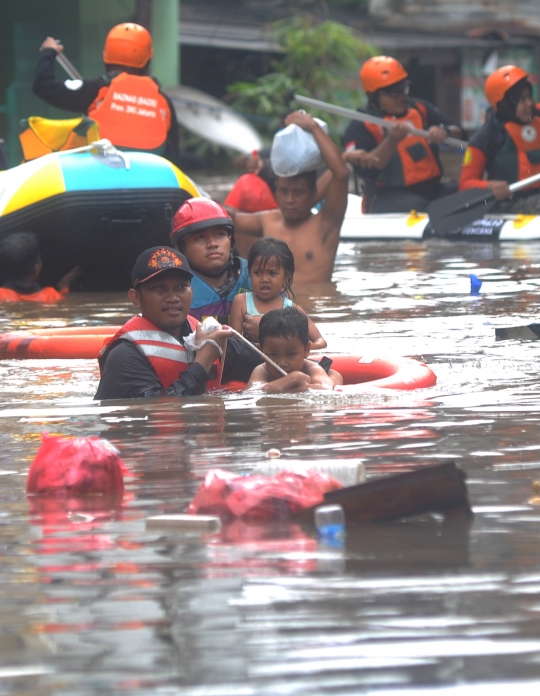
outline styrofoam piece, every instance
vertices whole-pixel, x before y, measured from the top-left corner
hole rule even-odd
[[[158,530],[182,533],[214,533],[219,531],[221,527],[221,521],[219,517],[213,516],[194,515],[186,514],[165,514],[146,518],[146,528],[149,530]]]
[[[345,487],[354,485],[365,482],[366,478],[366,474],[365,467],[361,459],[354,458],[346,459],[322,459],[309,461],[280,458],[266,461],[259,463],[255,469],[250,473],[268,476],[273,476],[280,472],[285,470],[297,473],[305,473],[309,471],[316,471],[327,474],[338,481]]]

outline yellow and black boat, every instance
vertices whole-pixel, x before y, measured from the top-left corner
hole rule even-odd
[[[129,287],[131,270],[139,253],[152,246],[169,243],[170,216],[187,198],[203,195],[195,183],[171,162],[154,154],[139,152],[120,152],[106,141],[98,141],[82,148],[50,153],[0,173],[0,238],[17,231],[32,231],[38,236],[44,267],[40,283],[54,285],[62,275],[78,264],[84,269],[78,289],[99,290],[125,289]]]

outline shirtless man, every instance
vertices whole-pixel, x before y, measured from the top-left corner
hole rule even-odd
[[[326,194],[326,199],[319,213],[314,214],[310,211],[317,199],[316,172],[308,172],[291,177],[278,177],[276,184],[276,199],[279,209],[252,214],[244,213],[234,213],[237,252],[246,259],[252,245],[259,238],[269,236],[285,241],[294,255],[296,269],[294,281],[295,285],[326,282],[331,280],[339,239],[340,230],[346,210],[349,172],[338,148],[311,115],[296,110],[285,119],[285,125],[296,124],[312,134],[332,175]]]

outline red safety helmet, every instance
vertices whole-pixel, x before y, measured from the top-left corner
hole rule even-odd
[[[171,233],[171,244],[177,244],[186,238],[202,230],[217,226],[226,228],[229,232],[231,240],[231,248],[234,244],[234,223],[232,218],[222,205],[206,197],[190,198],[177,210],[174,216]]]
[[[112,28],[109,32],[106,39],[103,54],[104,63],[108,65],[116,65],[127,66],[135,68],[143,68],[151,58],[153,54],[152,41],[151,36],[147,29],[135,23],[122,23]]]
[[[363,65],[359,72],[360,79],[363,89],[368,93],[372,93],[402,81],[407,78],[408,74],[400,62],[390,56],[376,56],[366,61]]]
[[[496,108],[498,103],[504,99],[506,92],[521,80],[528,78],[528,73],[520,67],[513,65],[507,65],[497,69],[486,80],[484,89],[486,97],[491,105]]]

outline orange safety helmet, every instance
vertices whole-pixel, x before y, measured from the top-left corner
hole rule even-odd
[[[528,78],[528,73],[520,67],[513,65],[507,65],[497,69],[486,80],[484,89],[486,97],[491,105],[496,108],[498,103],[502,101],[507,91],[520,81],[524,79]]]
[[[387,56],[376,56],[366,61],[363,65],[359,72],[360,79],[362,86],[367,93],[372,93],[378,90],[400,82],[407,78],[408,74],[402,65],[394,58]]]
[[[104,63],[108,65],[116,65],[127,66],[135,68],[143,68],[148,62],[153,54],[152,41],[151,36],[147,29],[135,23],[122,23],[112,28],[109,32],[106,39],[103,54]]]

